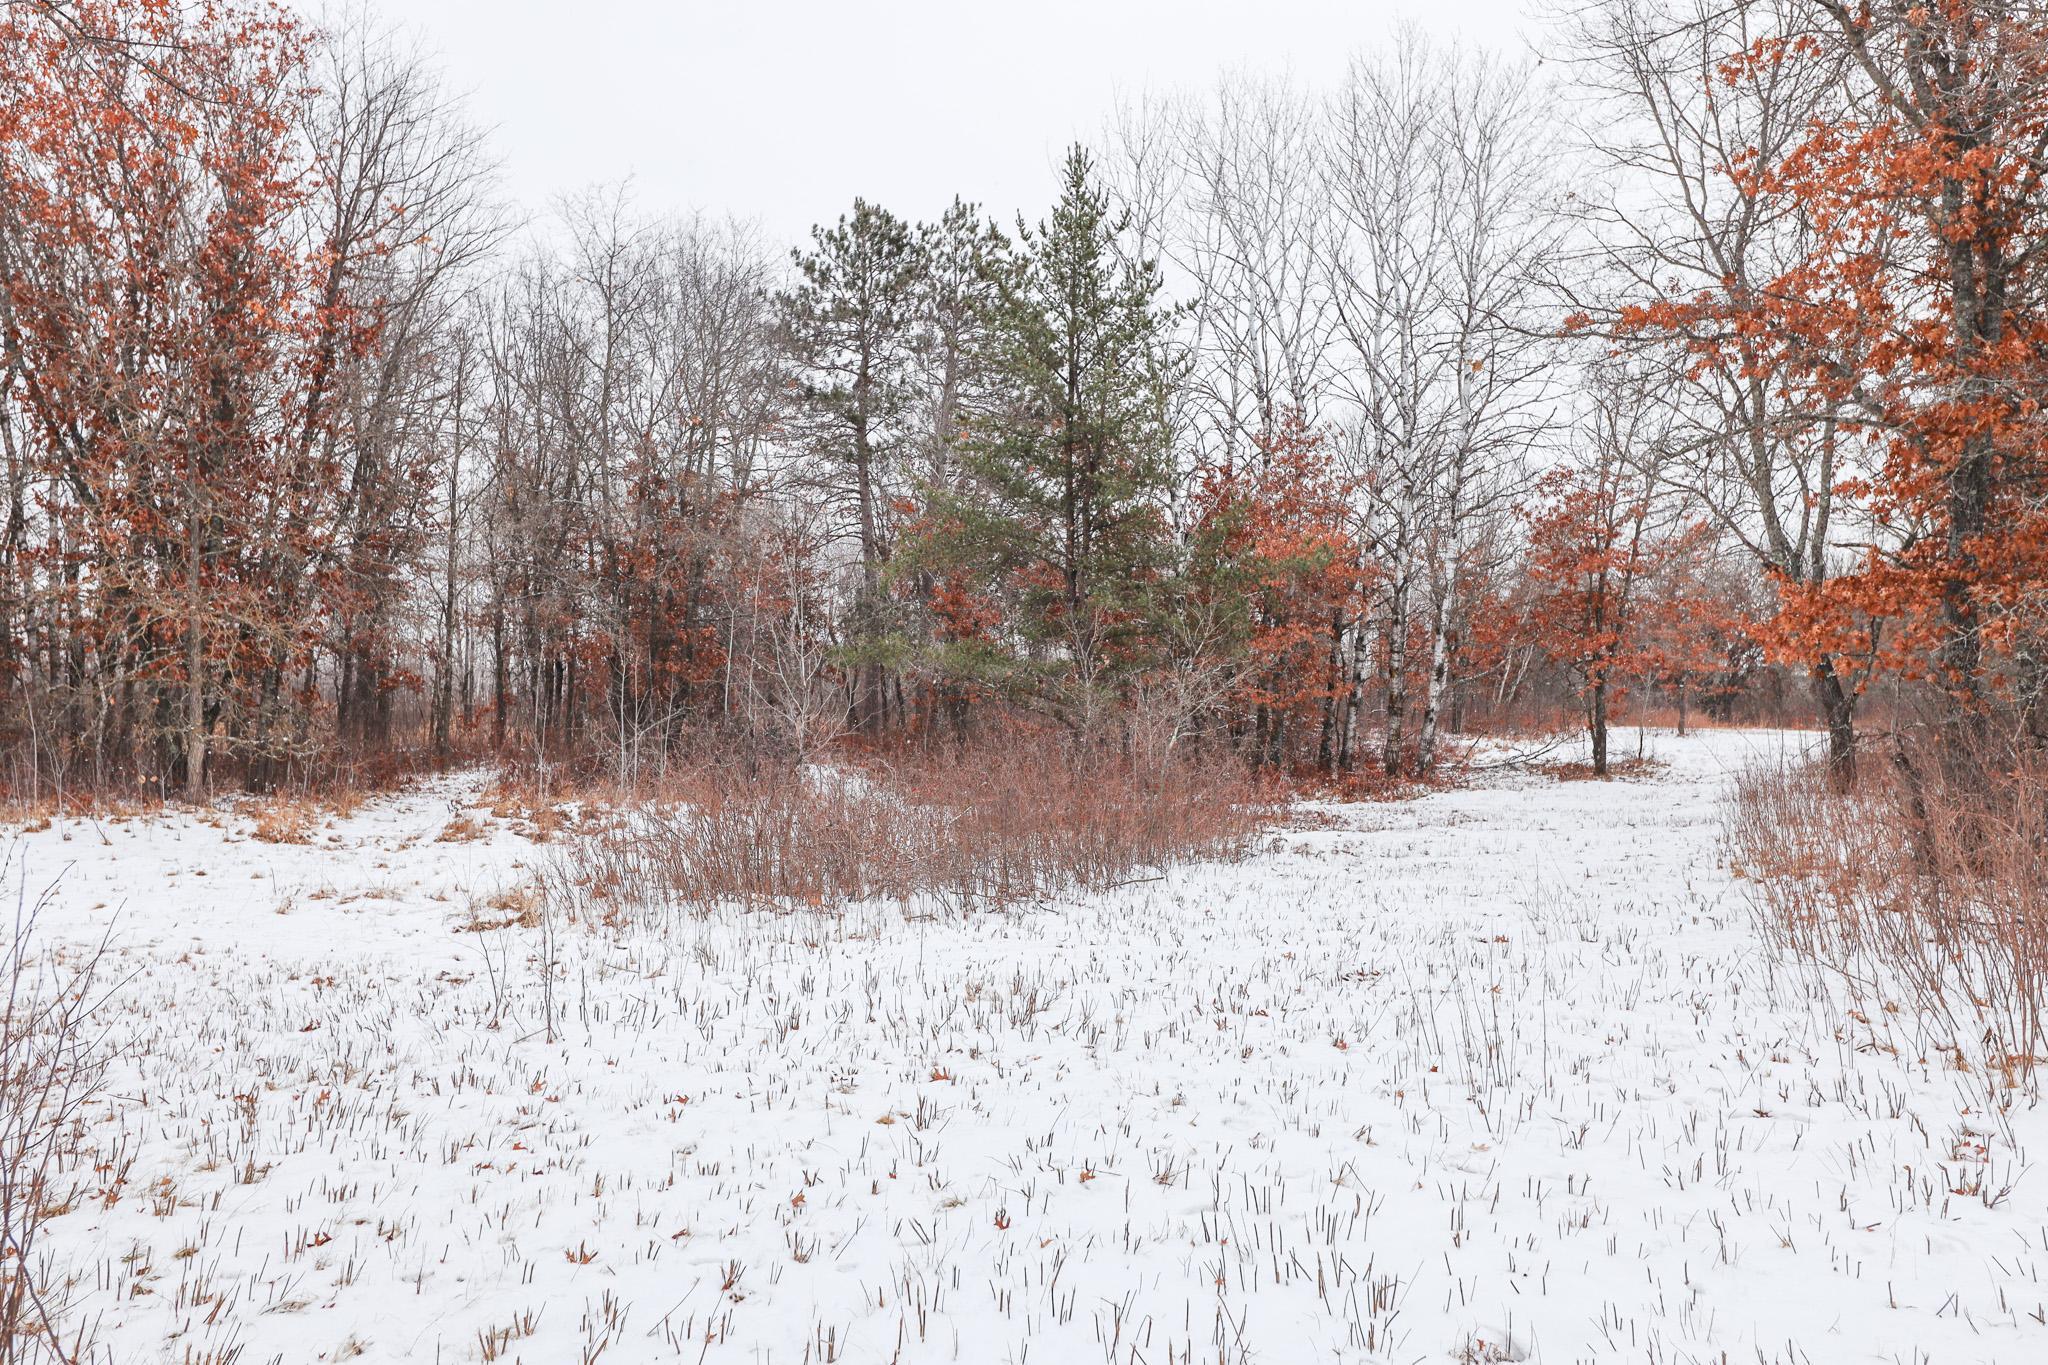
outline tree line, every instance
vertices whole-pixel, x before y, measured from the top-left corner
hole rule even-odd
[[[1064,159],[1053,204],[1007,223],[962,200],[920,223],[863,200],[786,254],[742,222],[642,216],[621,189],[585,192],[528,233],[497,196],[488,146],[425,62],[360,20],[321,30],[271,6],[126,0],[0,3],[0,712],[13,786],[140,779],[189,790],[480,753],[602,758],[630,774],[703,742],[809,755],[842,740],[971,739],[1020,716],[1118,747],[1214,744],[1276,769],[1429,777],[1454,733],[1565,707],[1584,719],[1605,772],[1609,720],[1625,697],[1729,712],[1779,677],[1797,677],[1846,782],[1872,689],[1908,696],[1958,747],[2043,732],[2040,216],[2048,21],[2018,3],[1600,0],[1561,17],[1542,63],[1394,36],[1327,90],[1247,77],[1129,107]]]

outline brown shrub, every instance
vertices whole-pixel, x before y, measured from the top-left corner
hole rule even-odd
[[[1736,870],[1755,884],[1762,923],[1771,938],[1870,991],[1896,990],[1949,1028],[1959,1063],[1971,1052],[2010,1083],[2048,1057],[2043,991],[2048,988],[2048,758],[2029,750],[1963,756],[1925,740],[1900,737],[1884,762],[1866,761],[1856,789],[1837,793],[1820,765],[1757,769],[1741,775],[1726,813],[1727,842]]]
[[[822,769],[740,762],[702,766],[672,778],[634,817],[573,846],[564,859],[562,883],[615,919],[639,907],[669,904],[700,911],[725,902],[773,908],[832,907],[859,900],[928,898],[950,905],[1010,904],[1073,890],[1105,890],[1147,871],[1201,858],[1233,856],[1277,813],[1276,803],[1234,762],[1179,757],[1148,763],[1044,736],[962,752],[873,759],[861,767]]]

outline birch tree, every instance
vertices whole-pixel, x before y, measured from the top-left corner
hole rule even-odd
[[[1543,373],[1556,313],[1541,286],[1546,266],[1561,246],[1564,221],[1552,181],[1543,102],[1528,69],[1456,50],[1439,51],[1409,32],[1383,57],[1357,60],[1333,104],[1324,182],[1338,220],[1323,256],[1338,347],[1336,375],[1354,410],[1353,451],[1366,493],[1366,539],[1387,566],[1382,623],[1386,700],[1382,763],[1388,771],[1430,772],[1456,663],[1460,579],[1476,520],[1499,512],[1518,485],[1522,457],[1548,419]],[[1419,623],[1425,654],[1415,753],[1407,757],[1412,637]]]

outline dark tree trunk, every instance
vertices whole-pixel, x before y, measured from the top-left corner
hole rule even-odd
[[[1609,725],[1607,684],[1603,676],[1591,684],[1589,697],[1588,720],[1592,749],[1592,763],[1594,776],[1605,778],[1609,772],[1608,744]]]
[[[1831,659],[1822,655],[1809,670],[1809,688],[1829,736],[1828,768],[1831,785],[1845,792],[1854,785],[1856,773],[1856,736],[1854,726],[1854,697],[1845,686]]]

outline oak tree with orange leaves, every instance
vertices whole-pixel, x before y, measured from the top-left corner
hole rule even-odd
[[[1336,764],[1343,717],[1337,708],[1351,693],[1343,655],[1344,643],[1364,607],[1367,567],[1351,527],[1354,490],[1336,467],[1327,442],[1295,416],[1284,420],[1278,432],[1259,438],[1252,455],[1241,463],[1229,460],[1204,474],[1195,494],[1192,517],[1195,561],[1189,573],[1205,595],[1220,595],[1234,605],[1233,649],[1242,653],[1227,695],[1237,713],[1248,721],[1250,751],[1267,766],[1285,765],[1314,736],[1314,763],[1326,772]]]
[[[1994,0],[1874,1],[1814,0],[1815,26],[1758,40],[1721,64],[1719,81],[1733,95],[1764,70],[1809,68],[1839,74],[1846,89],[1837,114],[1808,121],[1798,142],[1772,161],[1750,155],[1722,169],[1744,197],[1796,210],[1806,226],[1804,249],[1748,290],[1645,300],[1627,320],[1638,329],[1685,333],[1696,353],[1766,373],[1806,412],[1827,414],[1831,437],[1857,446],[1857,461],[1837,487],[1866,505],[1872,529],[1853,545],[1854,569],[1821,584],[1785,577],[1772,640],[1783,654],[1865,657],[1935,684],[1946,699],[1952,748],[1967,749],[1984,736],[1993,709],[2012,704],[2030,732],[2046,739],[2043,583],[2048,580],[2048,521],[2039,401],[2048,353],[2048,181],[2048,24],[2036,7]]]
[[[1701,533],[1658,493],[1667,430],[1658,410],[1626,376],[1603,375],[1581,429],[1579,459],[1545,474],[1523,512],[1527,527],[1528,629],[1539,648],[1571,678],[1583,707],[1595,776],[1608,775],[1610,712],[1629,684],[1667,663],[1653,580],[1687,553]]]
[[[287,465],[292,433],[317,431],[328,418],[306,388],[311,339],[334,328],[308,292],[314,263],[292,230],[312,191],[296,128],[307,107],[307,37],[280,11],[224,5],[198,11],[140,0],[85,0],[61,13],[13,6],[0,14],[0,265],[6,288],[0,314],[10,410],[18,416],[27,494],[16,529],[13,590],[59,622],[55,657],[8,659],[11,676],[32,669],[71,700],[63,718],[99,750],[164,745],[192,791],[202,788],[218,728],[236,728],[253,708],[252,684],[276,650],[295,657],[309,646],[305,619],[285,609],[266,570],[278,559],[310,560],[324,550],[329,477]]]

